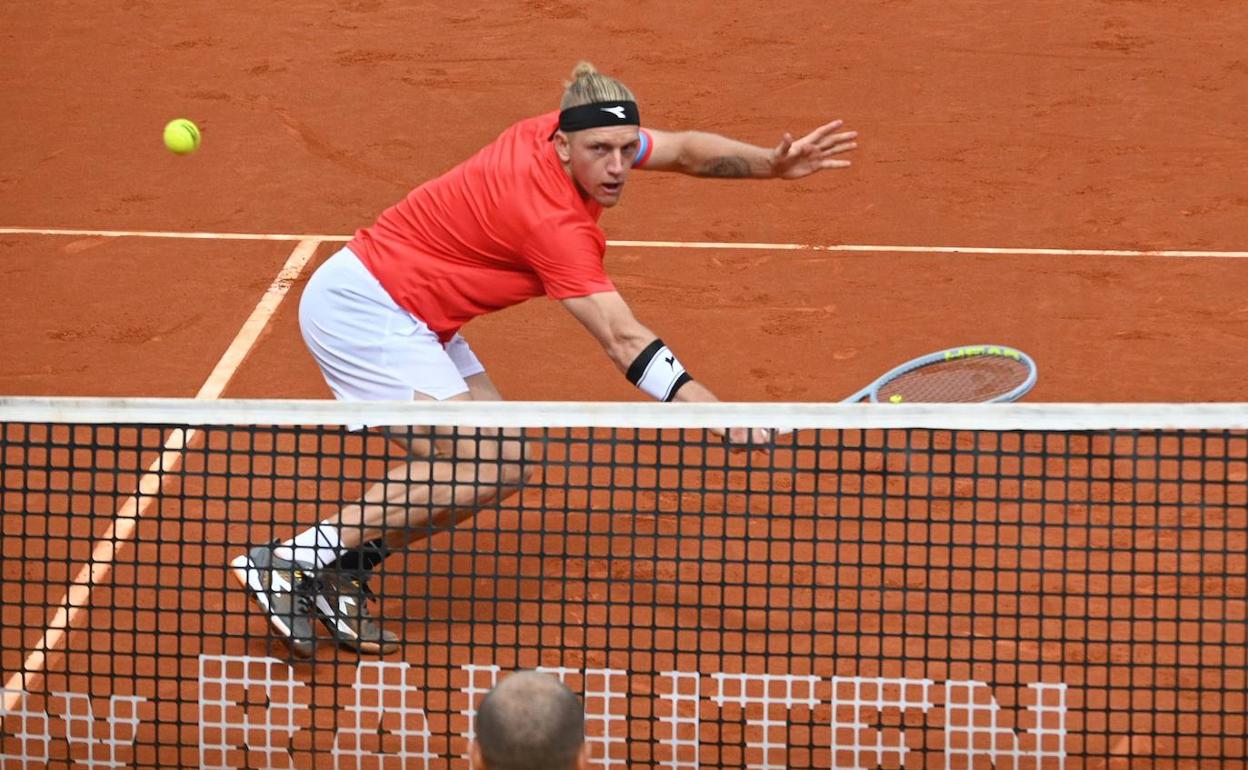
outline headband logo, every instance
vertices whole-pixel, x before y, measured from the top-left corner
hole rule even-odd
[[[615,106],[613,107],[606,107],[600,108],[602,111],[610,113],[619,119],[624,120],[626,116],[625,113],[625,108],[622,106]]]

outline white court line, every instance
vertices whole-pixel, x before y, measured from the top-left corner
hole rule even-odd
[[[890,245],[771,243],[608,240],[607,244],[612,247],[666,249],[799,251],[863,253],[975,254],[1000,255],[1140,257],[1248,259],[1248,251],[1088,249]],[[352,236],[334,235],[260,234],[156,231],[129,231],[0,227],[0,234],[96,237],[124,237],[226,240],[348,242]]]
[[[350,241],[352,236],[334,235],[230,233],[155,231],[90,230],[80,229],[0,227],[0,234],[96,237],[129,237],[208,240],[290,241],[343,242]]]
[[[49,654],[57,648],[86,604],[94,587],[107,576],[117,553],[132,538],[139,519],[147,512],[162,488],[165,474],[175,470],[181,460],[183,450],[197,436],[194,430],[174,429],[166,441],[159,457],[148,467],[138,483],[136,492],[123,503],[108,530],[97,543],[88,562],[73,580],[63,602],[46,628],[43,637],[27,658],[22,668],[5,683],[3,705],[0,709],[0,725],[4,714],[12,711],[29,684],[42,674]],[[314,238],[300,241],[195,396],[199,400],[217,400],[259,338],[295,280],[300,276],[319,244]]]
[[[968,254],[1074,256],[1165,257],[1198,257],[1239,259],[1248,258],[1248,251],[1156,250],[1086,249],[995,247],[929,246],[830,244],[831,245],[775,243],[741,243],[642,241],[608,241],[609,245],[634,248],[735,249],[781,251],[800,251],[878,253]]]

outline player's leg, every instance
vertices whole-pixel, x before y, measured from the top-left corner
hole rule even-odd
[[[458,394],[446,400],[470,399],[483,401],[502,400],[502,396],[463,337],[457,334],[442,348],[464,382],[467,392]],[[344,551],[337,564],[344,569],[367,571],[381,563],[388,554],[391,546],[404,545],[424,535],[419,529],[409,532],[396,532],[390,535],[390,545],[382,539],[364,539],[358,547]],[[443,459],[453,454],[444,435],[439,450],[430,434],[430,428],[381,428],[390,440],[400,447],[410,461],[435,459],[439,454]],[[525,460],[517,444],[507,451],[512,463]],[[509,467],[504,475],[510,478],[516,475],[527,476],[523,468]],[[413,397],[420,399],[429,397],[417,391]],[[512,431],[507,434],[519,438],[519,431]]]
[[[360,501],[346,506],[335,516],[322,522],[321,527],[333,529],[340,553],[383,538],[390,545],[405,544],[458,523],[481,507],[494,503],[518,490],[527,476],[523,438],[518,431],[493,429],[457,429],[453,433],[440,428],[430,442],[417,438],[411,445],[432,443],[433,457],[419,457],[391,469],[386,478],[368,489]]]
[[[419,320],[397,306],[376,280],[350,251],[344,249],[321,266],[309,281],[300,303],[300,327],[307,345],[335,396],[344,400],[402,400],[418,394],[431,398],[466,397],[470,389],[434,334]],[[231,563],[234,572],[266,612],[272,627],[289,640],[292,651],[299,655],[310,655],[315,639],[309,612],[324,586],[319,571],[344,549],[337,528],[317,525],[300,533],[290,541],[257,546]],[[428,436],[412,435],[409,451],[420,453],[422,446],[433,448]],[[397,647],[397,639],[378,634],[377,641],[383,647]],[[361,649],[378,652],[377,645],[361,643]],[[357,546],[348,532],[346,547]]]
[[[394,308],[385,304],[384,292],[351,251],[342,249],[317,269],[304,289],[299,308],[300,325],[304,340],[336,397],[348,399],[402,398],[403,383],[387,380],[382,353],[392,325],[397,327]],[[231,570],[265,612],[271,627],[287,641],[293,653],[304,658],[312,654],[316,638],[312,620],[318,582],[313,565],[296,561],[291,553],[275,542],[253,547],[231,562]]]
[[[342,552],[338,559],[321,570],[323,589],[317,599],[322,619],[333,617],[326,604],[335,603],[339,606],[332,629],[336,638],[348,646],[370,653],[387,653],[397,644],[397,637],[381,627],[369,614],[368,606],[376,597],[369,584],[373,569],[381,565],[392,550],[407,545],[432,533],[436,526],[391,529],[382,537],[363,541],[358,547]],[[455,398],[471,398],[477,400],[501,400],[501,395],[487,375],[473,357],[467,362],[453,340],[448,347],[465,378],[469,393]],[[387,430],[388,437],[406,452],[410,463],[435,459],[435,442],[427,439],[427,434],[414,435],[405,430]],[[503,474],[505,486],[515,487],[527,478],[521,446],[508,443],[502,450],[508,468]],[[445,458],[453,454],[444,437],[439,454]],[[506,435],[518,437],[520,432],[514,430]],[[505,497],[509,491],[505,489],[499,493]],[[476,501],[479,507],[485,501]]]
[[[416,540],[442,527],[451,527],[483,505],[491,504],[519,486],[524,479],[523,456],[519,432],[438,428],[389,430],[390,438],[401,441],[408,460],[392,469],[385,480],[368,489],[360,501],[344,507],[337,515],[303,531],[277,549],[277,555],[308,566],[320,577],[315,609],[338,642],[366,653],[385,653],[397,647],[397,637],[382,630],[369,611],[368,569],[383,559],[389,548]],[[337,283],[357,293],[347,307],[331,306],[328,313],[316,299],[301,302],[301,329],[334,394],[347,399],[415,397],[436,399],[499,398],[499,393],[464,339],[457,334],[444,346],[421,321],[395,306],[388,296],[374,291],[380,286],[356,269],[353,274],[337,276]],[[386,334],[377,340],[377,330]]]
[[[527,477],[522,438],[517,431],[490,429],[461,429],[451,432],[438,428],[430,438],[416,437],[408,445],[413,459],[392,469],[385,480],[369,488],[361,499],[292,541],[315,545],[315,551],[304,558],[320,562],[321,589],[316,598],[318,614],[339,643],[365,653],[384,654],[396,648],[399,640],[384,630],[368,610],[370,569],[391,550],[453,527],[484,506],[491,505],[517,490]]]
[[[382,544],[368,532],[363,533],[361,548],[375,552],[368,560],[377,563],[379,553],[383,559],[388,546],[404,545],[427,536],[429,532],[451,520],[456,523],[477,508],[503,499],[516,491],[530,475],[523,437],[519,430],[471,430],[440,427],[434,436],[426,428],[414,434],[389,430],[390,439],[403,447],[412,461],[407,468],[396,467],[391,478],[367,492],[361,503],[417,504],[424,507],[424,514],[415,518],[412,526],[391,530],[388,517],[373,515],[368,519],[374,526],[380,520],[387,530]],[[457,334],[443,347],[468,391],[454,398],[487,401],[503,400],[501,394],[463,337]],[[427,483],[442,484],[421,464],[420,460],[459,463],[459,474],[452,474],[454,485],[462,487],[458,497],[445,485],[430,496]],[[412,474],[421,488],[412,490],[416,499],[403,496],[395,485],[410,486],[415,483],[404,474]],[[463,492],[481,490],[476,499],[466,501]],[[395,492],[387,499],[382,488],[389,487]],[[456,514],[456,506],[462,508],[467,501],[469,508]]]
[[[428,427],[414,431],[387,429],[388,437],[403,448],[410,460],[408,467],[395,467],[390,478],[367,492],[359,504],[403,503],[404,497],[396,492],[411,484],[409,477],[429,479],[429,471],[420,461],[470,463],[453,481],[468,487],[495,486],[494,490],[484,489],[476,507],[504,498],[515,492],[531,474],[522,435],[519,430],[453,430],[443,427],[434,436]],[[376,539],[367,531],[348,538],[348,542],[361,541],[356,548],[346,551],[339,561],[348,568],[368,570],[380,563],[392,547],[402,546],[427,536],[435,525],[441,525],[456,514],[448,508],[454,497],[446,487],[427,500],[426,488],[416,492],[419,504],[426,506],[423,523],[431,526],[413,526],[391,529],[384,515],[369,518],[375,525],[379,519],[386,532]],[[463,338],[457,334],[444,348],[464,382],[468,392],[454,396],[454,400],[467,399],[484,401],[502,400],[502,396]],[[388,501],[383,490],[388,486],[396,491]],[[482,478],[477,477],[478,466],[483,472]],[[462,516],[453,519],[457,524]]]
[[[369,587],[370,571],[382,563],[391,550],[425,537],[443,527],[452,526],[467,515],[492,501],[477,494],[468,506],[462,507],[458,516],[444,509],[428,512],[422,525],[407,527],[406,516],[398,528],[382,519],[383,536],[368,540],[371,533],[361,532],[359,546],[343,552],[336,562],[323,569],[321,574],[341,576],[330,589],[323,591],[317,603],[326,602],[336,590],[342,605],[335,636],[349,646],[369,652],[388,652],[387,634],[367,617],[368,602],[375,597]],[[453,484],[497,489],[497,500],[507,497],[529,477],[520,431],[483,432],[460,430],[456,436],[443,429],[440,436],[431,436],[427,429],[413,433],[403,430],[388,430],[390,439],[401,446],[409,458],[408,468],[395,467],[393,475],[402,477],[429,473],[428,467],[420,462],[471,463],[469,467],[461,466]],[[501,400],[501,395],[464,339],[457,335],[443,347],[467,386],[468,392],[454,397],[478,400]],[[384,497],[377,488],[366,493],[359,505],[381,502]],[[484,478],[474,474],[480,464],[498,467],[495,474],[486,469]],[[438,490],[422,485],[422,491],[433,493],[432,499],[423,502],[438,504]],[[357,633],[360,640],[378,639],[380,645],[362,645],[352,641]],[[396,491],[407,487],[406,479],[400,478],[390,484]],[[360,623],[351,623],[352,608],[359,608]],[[330,618],[329,614],[322,607],[321,618]]]

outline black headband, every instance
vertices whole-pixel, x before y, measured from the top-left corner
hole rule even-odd
[[[560,111],[558,130],[566,132],[574,132],[588,129],[621,125],[640,126],[640,118],[637,104],[633,101],[603,101],[569,108]]]

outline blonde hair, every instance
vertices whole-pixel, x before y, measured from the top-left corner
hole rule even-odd
[[[571,80],[564,83],[565,88],[560,107],[561,110],[598,102],[615,101],[636,101],[632,91],[616,79],[598,72],[594,66],[587,61],[580,61],[572,71]]]

